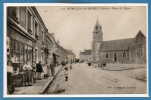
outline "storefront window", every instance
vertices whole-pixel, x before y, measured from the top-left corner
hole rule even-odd
[[[19,63],[20,61],[20,48],[19,41],[18,43],[15,39],[15,49],[14,47],[15,51],[14,49],[15,53],[14,54],[16,58],[15,63]]]
[[[21,42],[20,45],[20,63],[24,63],[24,46]]]
[[[27,62],[28,52],[27,53],[28,49],[27,45],[25,45],[25,49],[24,52],[25,50],[24,54],[24,58],[25,62]]]
[[[22,42],[18,40],[14,39],[14,37],[10,37],[10,59],[13,64],[14,71],[18,71],[16,70],[22,71],[22,66],[28,61],[32,62],[30,63],[33,64],[33,47],[28,45],[26,45],[28,44],[24,42],[26,41],[22,41]]]
[[[33,61],[32,58],[33,53],[32,52],[32,47],[28,46],[28,53],[27,51],[28,55],[28,60],[30,63],[31,65]]]

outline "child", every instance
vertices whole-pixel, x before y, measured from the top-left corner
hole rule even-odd
[[[68,67],[66,65],[64,69],[65,71],[65,81],[68,81]]]

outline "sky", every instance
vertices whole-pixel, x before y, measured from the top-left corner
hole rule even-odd
[[[126,38],[130,38],[135,37],[135,36],[140,29],[146,36],[147,29],[146,31],[146,7],[144,6],[94,6],[38,6],[36,7],[38,11],[50,33],[54,33],[54,35],[57,41],[59,41],[60,45],[67,49],[73,50],[73,52],[78,56],[79,52],[84,50],[85,49],[91,49],[92,45],[92,40],[93,30],[96,23],[97,18],[98,19],[101,26],[102,26],[103,32],[103,40],[107,41],[108,40],[112,40]]]

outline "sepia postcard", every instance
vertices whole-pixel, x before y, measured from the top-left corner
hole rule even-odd
[[[4,6],[4,69],[4,88],[3,92],[5,97],[148,97],[148,20],[148,5],[143,3],[131,4],[125,3],[119,3],[105,4],[101,3],[95,4],[63,4],[39,3],[35,4],[29,3],[5,3]]]

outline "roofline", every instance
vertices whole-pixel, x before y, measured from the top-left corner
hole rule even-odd
[[[37,16],[39,20],[43,25],[46,31],[48,31],[48,30],[44,22],[43,21],[43,20],[38,11],[36,7],[34,6],[31,7]]]
[[[134,38],[125,38],[121,39],[111,40],[104,41],[102,42],[114,41],[125,40],[132,39],[136,39]]]

